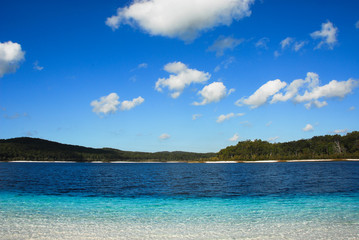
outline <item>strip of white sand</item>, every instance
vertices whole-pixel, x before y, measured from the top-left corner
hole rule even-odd
[[[237,161],[207,161],[204,163],[237,163]]]
[[[21,163],[76,163],[76,161],[36,161],[20,160],[16,160],[12,161],[8,161],[8,162]]]
[[[343,161],[359,161],[359,159],[305,159],[301,160],[264,160],[242,161],[207,161],[203,163],[207,163],[214,164],[233,163],[267,163],[288,162],[322,162]],[[132,161],[116,161],[108,162],[97,161],[87,162],[89,163],[188,163],[184,161],[177,161],[159,162],[153,161],[145,162],[138,161],[140,162]],[[19,160],[15,160],[13,161],[9,161],[7,162],[20,163],[78,163],[75,161],[33,161]],[[197,163],[195,162],[188,162],[191,163]]]

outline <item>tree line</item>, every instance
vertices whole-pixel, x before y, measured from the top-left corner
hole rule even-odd
[[[354,131],[343,136],[339,135],[334,135],[316,136],[310,139],[305,139],[294,141],[279,143],[270,143],[266,141],[258,140],[251,141],[251,140],[238,142],[237,145],[228,147],[219,151],[216,157],[220,160],[232,160],[236,161],[253,160],[267,160],[271,159],[280,160],[320,159],[340,159],[359,158],[359,131]]]
[[[318,136],[308,139],[279,143],[270,143],[266,141],[258,140],[239,141],[236,145],[227,147],[221,150],[217,153],[198,153],[175,151],[177,152],[154,152],[156,153],[124,151],[110,148],[104,148],[98,149],[72,145],[63,144],[46,140],[26,137],[0,140],[0,161],[12,161],[16,160],[39,161],[68,161],[85,162],[100,161],[104,162],[121,161],[156,161],[160,162],[175,161],[200,161],[223,160],[239,161],[262,160],[279,160],[322,159],[345,159],[352,158],[359,159],[359,131],[354,131],[343,136],[339,135],[332,135]]]
[[[206,159],[215,156],[215,153],[198,153],[175,151],[177,152],[157,152],[153,153],[143,152],[121,151],[116,149],[108,148],[97,149],[59,143],[41,139],[33,138],[23,137],[21,138],[14,138],[12,139],[0,140],[0,161],[13,161],[17,160],[38,161],[68,161],[85,162],[100,161],[104,162],[119,161],[157,161],[161,162],[168,161],[186,161]]]

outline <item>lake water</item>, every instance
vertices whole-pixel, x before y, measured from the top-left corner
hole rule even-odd
[[[359,239],[359,162],[316,162],[310,163],[207,164],[163,163],[112,164],[76,163],[0,163],[0,239],[176,239]]]

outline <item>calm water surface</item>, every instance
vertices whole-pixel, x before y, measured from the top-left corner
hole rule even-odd
[[[359,162],[318,162],[314,163],[271,163],[249,164],[168,164],[162,163],[144,164],[36,163],[0,163],[0,239],[305,239],[359,239]]]

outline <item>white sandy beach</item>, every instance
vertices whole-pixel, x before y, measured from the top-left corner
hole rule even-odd
[[[238,163],[268,163],[289,162],[323,162],[344,161],[359,161],[359,159],[306,159],[302,160],[265,160],[243,161],[207,161],[203,163],[215,164],[219,164]],[[196,162],[175,161],[159,162],[153,161],[149,162],[123,161],[102,162],[100,161],[93,161],[91,162],[85,162],[88,163],[150,163],[148,164],[155,163],[198,163]],[[14,161],[10,161],[8,162],[17,163],[77,163],[79,162],[73,161],[32,161],[20,160],[16,160]],[[202,162],[197,162],[200,163]]]

